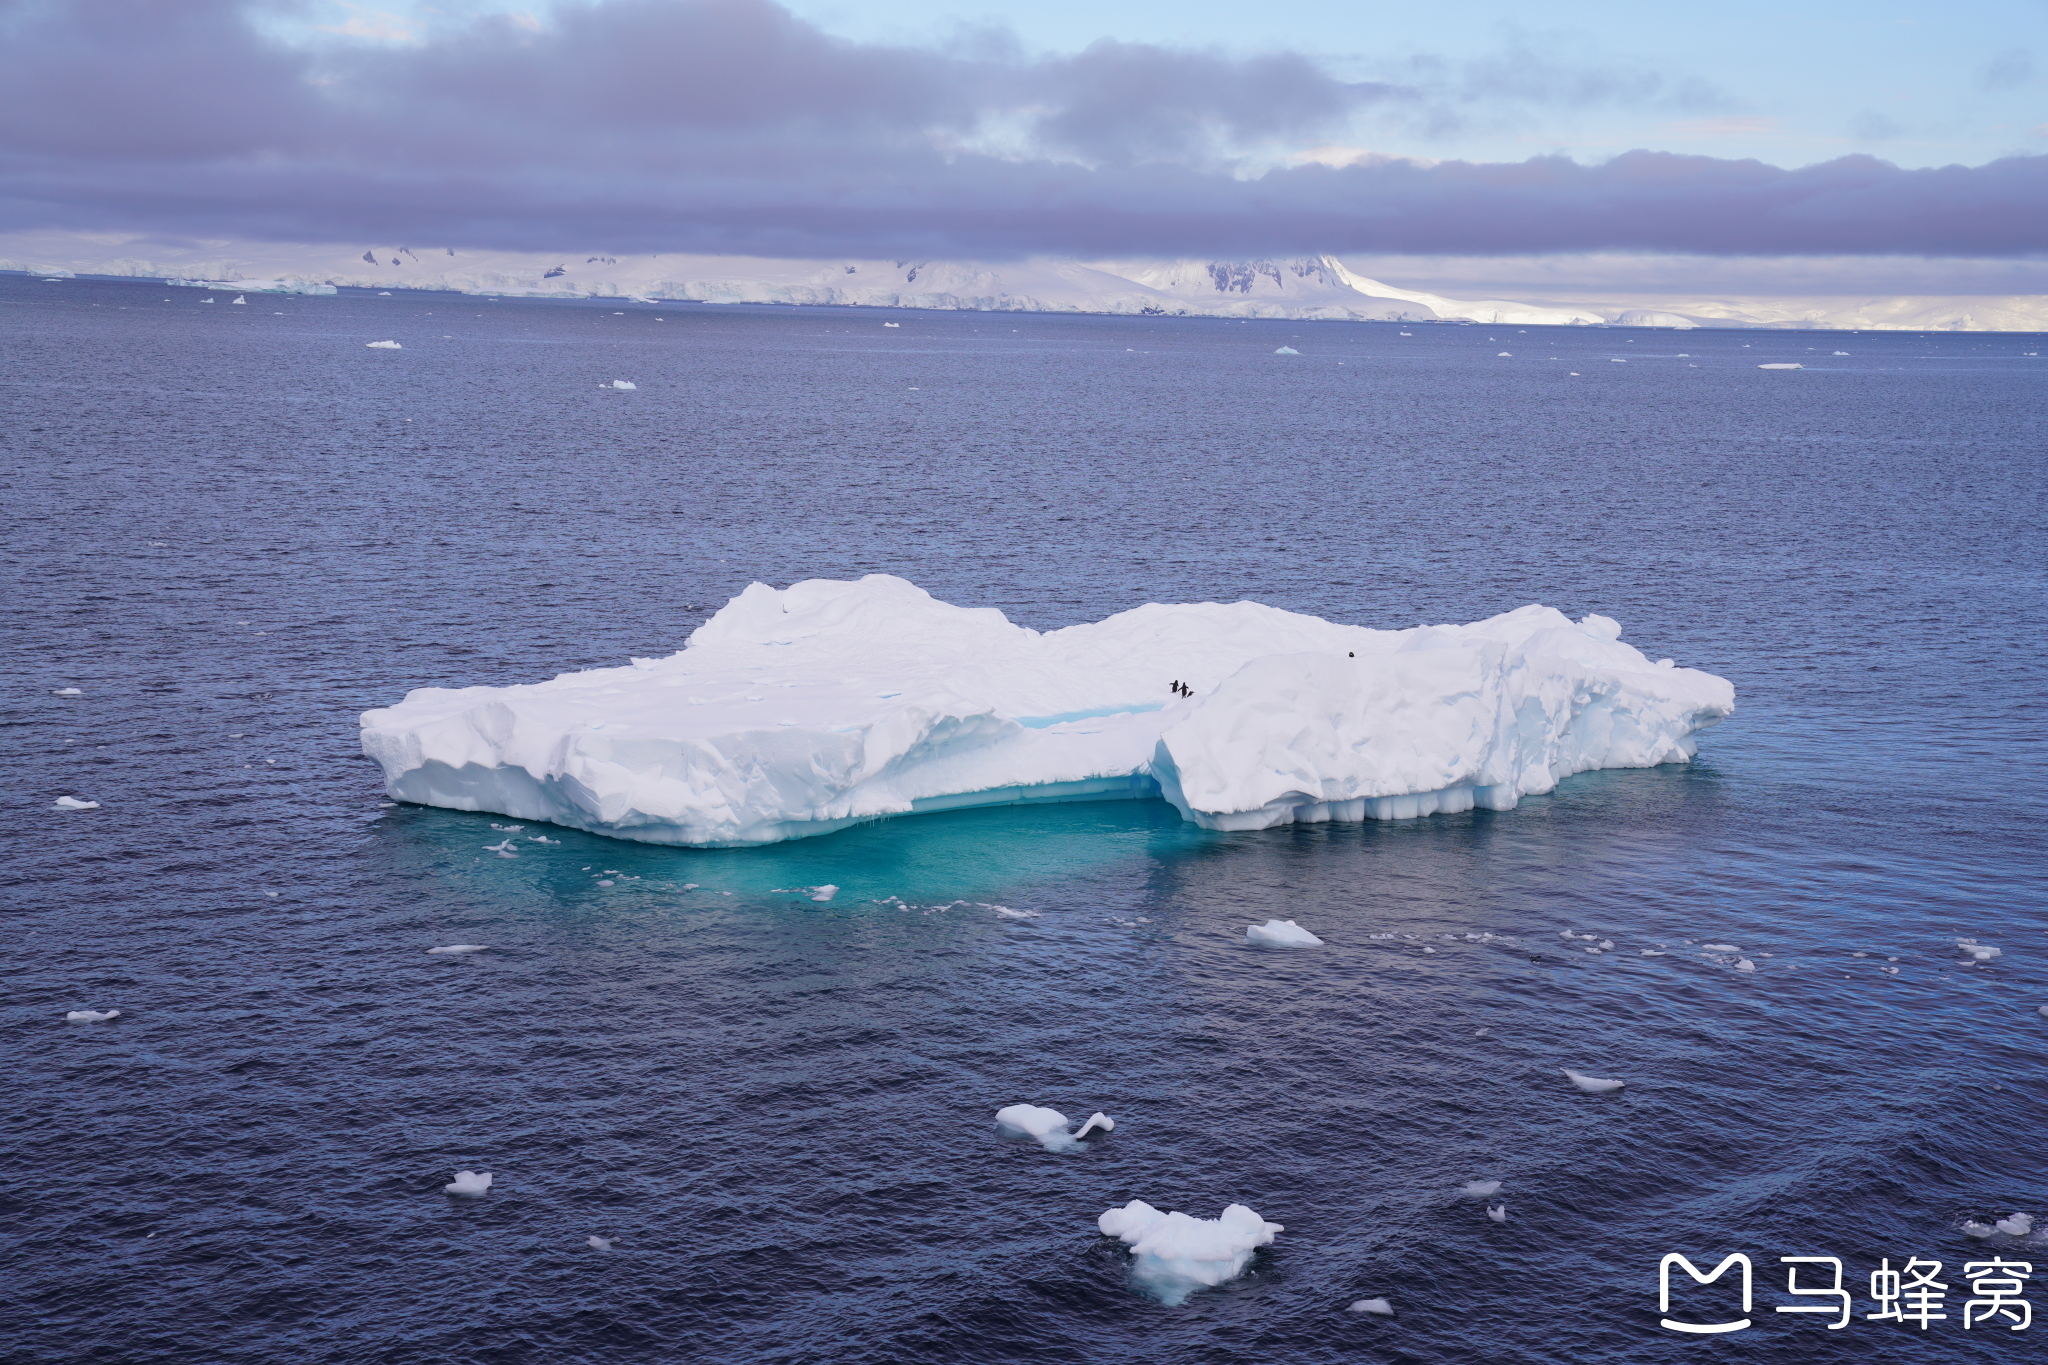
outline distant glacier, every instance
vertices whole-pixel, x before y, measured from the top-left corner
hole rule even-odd
[[[1388,322],[1468,322],[1495,325],[1611,325],[1684,328],[1701,326],[1898,330],[2034,331],[2048,329],[2048,300],[2038,296],[1627,299],[1585,304],[1461,298],[1401,287],[1355,273],[1332,255],[1250,260],[1076,260],[1041,257],[998,263],[945,260],[809,260],[670,254],[633,256],[476,251],[406,245],[301,245],[253,242],[166,243],[114,234],[42,233],[0,235],[0,268],[47,276],[125,276],[249,292],[329,293],[338,288],[437,290],[508,297],[591,298],[718,304],[801,304],[921,309]]]

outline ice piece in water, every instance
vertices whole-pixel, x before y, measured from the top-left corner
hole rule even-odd
[[[1275,350],[1274,354],[1279,355],[1300,355],[1299,351],[1293,348],[1284,345]]]
[[[1502,1182],[1498,1180],[1469,1181],[1462,1187],[1465,1194],[1475,1197],[1486,1197],[1495,1193],[1502,1187]]]
[[[431,948],[425,951],[431,955],[457,955],[478,953],[487,950],[487,945],[457,944]]]
[[[1246,931],[1247,938],[1254,943],[1278,946],[1322,946],[1324,941],[1310,932],[1301,928],[1292,920],[1269,919],[1265,924],[1249,926]]]
[[[402,345],[394,340],[382,340],[366,343],[366,348],[379,349],[402,349]]]
[[[1965,954],[1979,962],[1987,962],[2002,955],[2002,950],[1993,946],[1979,944],[1972,940],[1960,940],[1957,945]]]
[[[815,902],[828,902],[832,900],[840,888],[835,885],[825,884],[811,889],[810,899]]]
[[[2031,1215],[2021,1212],[2015,1212],[2007,1218],[1999,1220],[1994,1224],[1997,1231],[2016,1237],[2025,1236],[2032,1230],[2033,1220]]]
[[[1356,1300],[1350,1306],[1350,1311],[1358,1313],[1394,1317],[1394,1310],[1389,1300],[1383,1297]]]
[[[489,1190],[493,1181],[492,1173],[481,1173],[464,1170],[456,1173],[453,1182],[444,1187],[444,1193],[463,1196],[481,1196]]]
[[[1486,1211],[1489,1219],[1496,1222],[1504,1222],[1508,1221],[1507,1205],[1503,1204],[1496,1206],[1489,1206]]]
[[[56,798],[53,808],[65,810],[90,810],[99,808],[99,803],[85,800],[67,795]]]
[[[1377,631],[1247,602],[1143,606],[1100,621],[1042,633],[1012,624],[996,609],[952,607],[900,578],[873,574],[856,582],[808,580],[782,591],[757,583],[726,604],[673,656],[508,687],[426,688],[362,717],[364,751],[382,766],[391,798],[557,824],[647,842],[732,848],[825,833],[886,816],[977,806],[1163,795],[1192,823],[1219,831],[1507,808],[1577,772],[1687,761],[1697,731],[1733,711],[1729,683],[1693,669],[1656,667],[1599,615],[1575,622],[1551,608],[1530,605],[1478,623]]]
[[[619,379],[615,379],[610,382],[609,387],[614,390],[624,391],[629,390],[634,390],[638,387],[635,383]]]
[[[71,698],[82,697],[84,694],[82,690],[76,687],[65,687],[51,691],[51,695],[63,698]]]
[[[1163,1213],[1142,1200],[1133,1200],[1123,1207],[1106,1210],[1097,1221],[1102,1233],[1121,1239],[1131,1247],[1133,1276],[1170,1306],[1177,1306],[1198,1288],[1218,1286],[1240,1274],[1256,1249],[1271,1243],[1284,1226],[1267,1222],[1245,1204],[1230,1204],[1217,1219],[1198,1219],[1181,1212]]]
[[[1593,1077],[1562,1067],[1561,1072],[1581,1091],[1591,1094],[1602,1094],[1617,1091],[1625,1086],[1625,1082],[1617,1079],[1605,1079]]]
[[[1761,364],[1756,368],[1767,370],[1798,370],[1803,368],[1803,364],[1797,363],[1782,362]]]
[[[610,1251],[613,1247],[612,1239],[596,1235],[592,1235],[587,1238],[587,1244],[594,1249]]]
[[[1700,944],[1702,951],[1711,952],[1739,953],[1741,951],[1736,945],[1718,944]]]
[[[1006,1106],[996,1113],[998,1129],[1010,1134],[1031,1137],[1049,1151],[1067,1151],[1086,1150],[1080,1140],[1095,1130],[1106,1132],[1114,1130],[1114,1120],[1099,1111],[1093,1114],[1072,1134],[1067,1131],[1068,1119],[1057,1110],[1028,1104]]]
[[[74,1010],[66,1013],[66,1021],[77,1023],[93,1023],[110,1021],[120,1016],[121,1011]]]

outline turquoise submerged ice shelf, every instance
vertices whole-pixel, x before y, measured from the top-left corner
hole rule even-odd
[[[781,590],[755,583],[694,632],[680,653],[520,686],[414,690],[399,704],[362,715],[362,744],[397,799],[542,821],[645,842],[732,847],[821,834],[874,818],[972,806],[1164,795],[1188,820],[1210,829],[1257,829],[1291,822],[1405,817],[1484,806],[1503,810],[1577,772],[1688,760],[1696,731],[1733,711],[1733,688],[1725,679],[1642,656],[1607,617],[1573,620],[1534,604],[1478,623],[1381,632],[1251,603],[1141,606],[1101,621],[1043,633],[1010,623],[1000,611],[946,605],[903,579],[872,574],[856,582],[809,580]]]

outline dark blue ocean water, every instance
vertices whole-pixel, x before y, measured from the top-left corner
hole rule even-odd
[[[1962,1326],[1967,1261],[2028,1259],[2048,1311],[2048,1242],[1966,1238],[1961,1221],[2048,1210],[2043,782],[2045,361],[2041,337],[1515,329],[484,301],[441,295],[292,299],[0,276],[6,745],[2,1355],[8,1362],[1287,1362],[2016,1361],[2042,1331]],[[1048,628],[1155,601],[1251,599],[1375,626],[1476,619],[1532,601],[1619,617],[1632,643],[1733,679],[1740,706],[1687,767],[1583,775],[1511,812],[1209,835],[1155,802],[919,816],[758,851],[661,850],[559,830],[512,861],[487,853],[505,819],[383,804],[354,717],[417,686],[514,682],[665,651],[745,584],[872,571]],[[1169,1309],[1139,1293],[1095,1215],[1132,1197],[1207,1217],[1240,1200],[1287,1229],[1242,1280]],[[1754,1327],[1708,1340],[1659,1327],[1659,1258],[1756,1262]],[[1948,1316],[1923,1330],[1864,1319],[1870,1270],[1916,1256],[1942,1261]],[[1117,1117],[1116,1135],[1065,1157],[997,1139],[992,1111],[1019,1100]],[[1782,1314],[1785,1254],[1843,1257],[1856,1320]],[[1246,923],[1296,917],[1329,941],[1312,953],[1253,952]],[[1460,1185],[1498,1177],[1511,1221],[1495,1225]],[[1735,1312],[1724,1284],[1680,1295],[1695,1321]],[[1560,1066],[1629,1081],[1609,1098],[1570,1090]],[[495,1174],[484,1200],[440,1193],[463,1166]],[[1701,942],[1739,944],[1753,976],[1702,958]],[[1959,936],[2002,947],[1991,965],[1959,966]],[[123,1011],[111,1025],[66,1025],[84,1007]],[[840,884],[830,905],[774,890]],[[1394,1319],[1345,1311],[1384,1294]]]

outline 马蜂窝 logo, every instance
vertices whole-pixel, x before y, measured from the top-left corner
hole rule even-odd
[[[1686,1334],[1718,1334],[1743,1330],[1753,1326],[1754,1268],[1747,1254],[1731,1253],[1706,1272],[1681,1253],[1664,1255],[1659,1265],[1659,1306],[1662,1328]],[[1940,1261],[1911,1256],[1899,1270],[1885,1257],[1868,1278],[1873,1310],[1862,1315],[1866,1321],[1892,1322],[1926,1331],[1932,1323],[1950,1320],[1943,1306],[1950,1284],[1937,1278],[1944,1268]],[[2022,1298],[2033,1264],[1996,1258],[1964,1264],[1961,1277],[1969,1282],[1969,1297],[1963,1305],[1962,1328],[1999,1327],[2018,1332],[2031,1326],[2031,1306]],[[1787,1268],[1785,1294],[1793,1299],[1820,1300],[1774,1306],[1776,1314],[1830,1314],[1827,1330],[1844,1330],[1854,1318],[1852,1293],[1844,1286],[1844,1262],[1832,1256],[1779,1256],[1778,1261]],[[1739,1269],[1740,1316],[1709,1322],[1685,1321],[1672,1317],[1673,1267],[1682,1269],[1694,1285],[1712,1285],[1733,1269]],[[1801,1266],[1826,1267],[1828,1283],[1801,1283]],[[1818,1269],[1805,1272],[1810,1282],[1821,1274]]]

